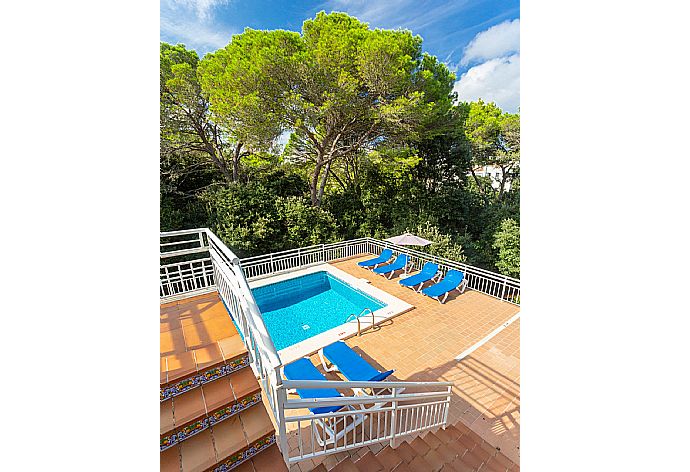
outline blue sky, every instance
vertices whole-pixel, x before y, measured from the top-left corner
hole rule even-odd
[[[475,100],[479,98],[495,102],[507,111],[516,112],[519,106],[519,1],[469,0],[450,1],[436,0],[369,0],[283,1],[253,0],[161,0],[161,41],[183,43],[203,55],[226,45],[234,34],[240,33],[247,27],[258,29],[284,29],[300,31],[303,20],[313,17],[318,11],[344,11],[375,27],[409,29],[423,38],[423,49],[447,64],[457,75],[456,90],[461,100]]]

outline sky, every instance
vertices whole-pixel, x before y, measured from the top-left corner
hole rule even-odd
[[[517,112],[519,108],[519,80],[520,62],[519,29],[519,0],[334,0],[312,1],[224,0],[161,0],[160,39],[170,43],[182,43],[198,52],[202,56],[228,44],[233,34],[241,33],[245,27],[257,29],[285,29],[300,32],[303,20],[313,17],[319,11],[343,11],[369,24],[373,28],[409,29],[423,38],[423,50],[435,56],[456,73],[457,80],[454,89],[462,102],[481,99],[494,102],[507,112]]]

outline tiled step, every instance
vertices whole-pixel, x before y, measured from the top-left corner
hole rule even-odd
[[[160,401],[167,401],[171,398],[208,383],[248,366],[249,362],[248,354],[239,335],[234,335],[200,348],[167,356],[161,357],[160,374]]]
[[[261,389],[251,369],[245,368],[228,375],[160,403],[160,447],[162,451],[180,442],[184,441],[214,425],[256,404],[261,402]]]
[[[172,446],[161,453],[161,471],[192,472],[241,470],[250,471],[287,470],[282,457],[275,443],[275,434],[273,425],[263,404],[257,404],[219,423],[213,425],[186,440]]]
[[[458,424],[403,441],[396,448],[384,447],[375,454],[370,450],[355,461],[350,457],[342,460],[328,470],[324,461],[312,470],[323,472],[356,472],[361,471],[384,472],[512,472],[519,471],[519,467],[498,450],[487,443],[478,435],[462,424]]]

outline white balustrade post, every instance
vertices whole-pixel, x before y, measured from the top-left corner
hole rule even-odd
[[[450,400],[451,396],[452,388],[453,387],[449,386],[447,388],[448,395],[447,400],[448,398],[448,403],[445,404],[445,410],[443,422],[443,429],[445,429],[447,425],[448,416],[449,412]]]
[[[390,447],[395,448],[396,431],[397,415],[397,409],[398,405],[397,398],[397,388],[393,388],[393,394],[391,424],[391,432]]]
[[[322,256],[322,262],[327,262],[326,260],[325,245],[323,244],[321,244]]]
[[[276,409],[278,413],[278,417],[276,419],[278,424],[279,448],[287,466],[289,463],[289,452],[287,434],[287,430],[285,420],[285,413],[284,406],[287,399],[286,389],[281,386],[276,386],[277,400]]]

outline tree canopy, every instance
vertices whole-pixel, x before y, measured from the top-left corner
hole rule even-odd
[[[258,31],[249,29],[234,37],[228,46],[204,58],[199,68],[202,87],[211,100],[213,112],[222,119],[239,120],[251,134],[277,138],[282,131],[292,132],[286,156],[309,167],[311,200],[314,207],[321,205],[331,167],[336,161],[376,147],[403,146],[425,129],[433,131],[435,122],[451,110],[454,76],[445,65],[421,51],[422,39],[408,31],[372,30],[364,23],[344,13],[321,14],[304,22],[301,34],[285,31]]]

